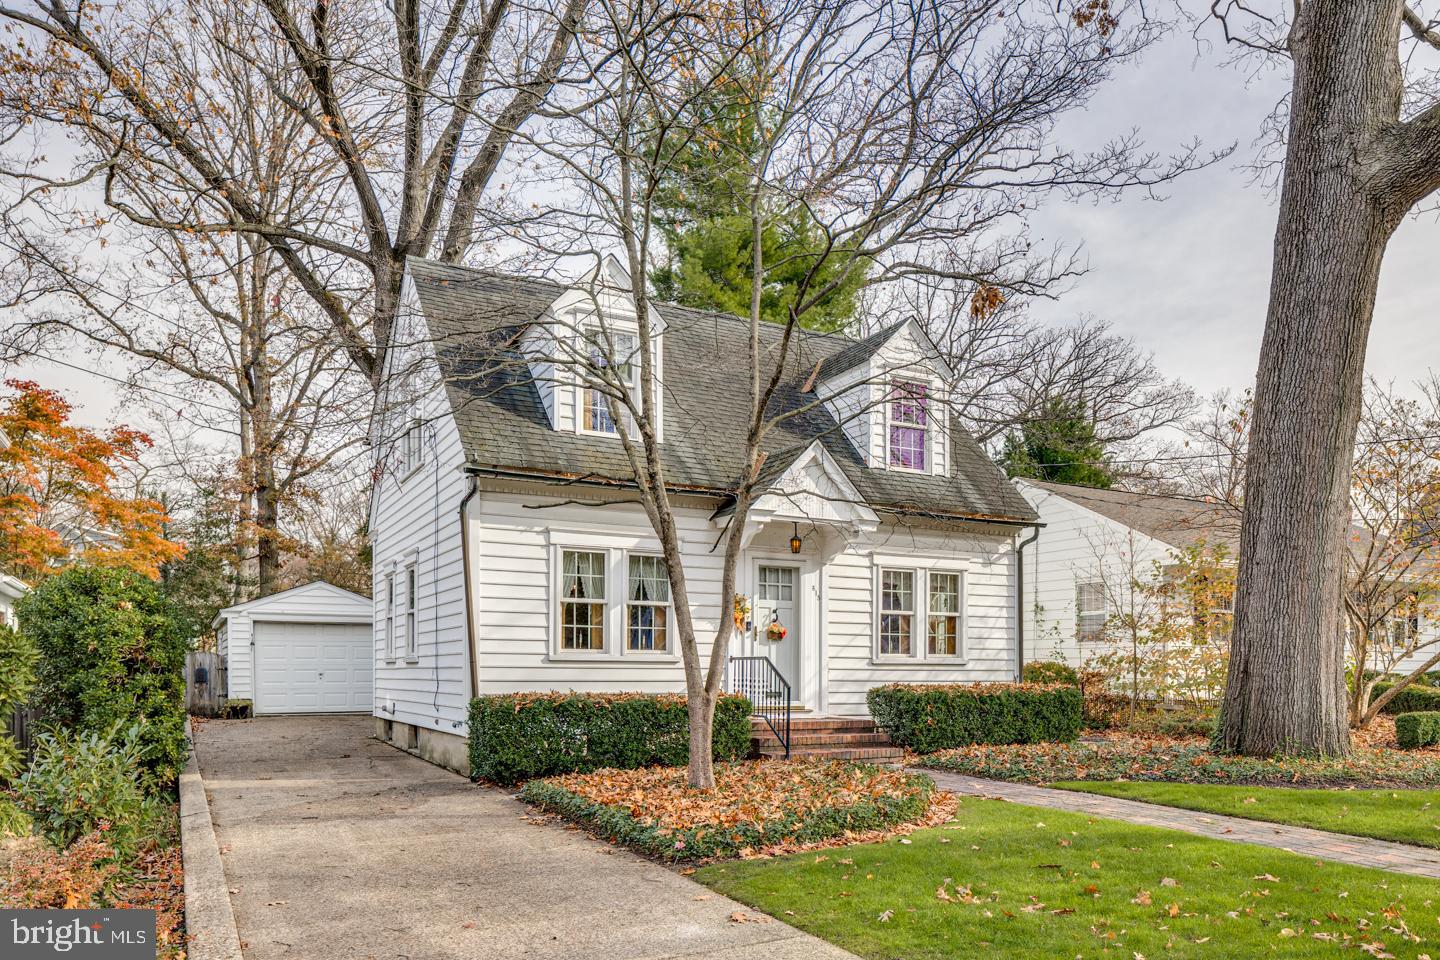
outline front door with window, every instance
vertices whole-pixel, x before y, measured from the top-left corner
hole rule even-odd
[[[799,646],[800,642],[798,571],[795,567],[760,564],[757,569],[757,578],[754,606],[754,624],[757,654],[768,656],[790,685],[792,702],[801,701],[799,686],[800,674]],[[785,626],[787,633],[784,639],[777,642],[766,642],[766,630],[773,621]]]

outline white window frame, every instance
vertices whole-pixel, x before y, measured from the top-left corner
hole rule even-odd
[[[418,564],[412,559],[405,565],[405,656],[408,661],[418,660]]]
[[[615,634],[612,611],[615,592],[614,562],[610,551],[603,547],[576,545],[558,547],[554,554],[556,567],[550,604],[555,616],[554,656],[561,658],[594,659],[612,656],[615,645]],[[601,556],[604,587],[603,595],[598,598],[567,598],[563,592],[565,555],[571,553]],[[568,648],[564,646],[565,606],[580,604],[601,606],[601,648]]]
[[[871,661],[876,664],[895,664],[963,666],[968,662],[968,638],[969,568],[951,558],[875,558],[871,600],[873,613]],[[880,642],[881,621],[886,611],[882,610],[884,572],[904,572],[912,574],[911,654],[882,653]],[[954,655],[929,653],[930,581],[932,575],[948,575],[957,577],[958,595],[958,609],[954,615],[956,619],[956,651]]]
[[[1098,642],[1104,640],[1105,628],[1109,615],[1108,604],[1103,581],[1099,580],[1076,581],[1075,590],[1075,635],[1077,642]],[[1098,607],[1082,607],[1082,599],[1087,588],[1092,589],[1098,600]],[[1083,620],[1087,617],[1100,616],[1099,627],[1092,632],[1082,629]]]
[[[407,478],[418,470],[423,460],[423,420],[418,416],[412,416],[407,422],[406,428],[400,438],[400,474],[402,479]]]
[[[395,597],[396,573],[393,567],[387,569],[384,575],[385,605],[385,611],[383,620],[384,656],[387,661],[392,661],[396,658],[395,609]]]
[[[890,376],[884,386],[884,409],[882,447],[882,461],[887,469],[899,472],[926,475],[933,473],[933,462],[934,446],[931,428],[933,416],[934,385],[926,379]],[[921,469],[900,465],[892,461],[891,450],[891,432],[893,427],[921,430],[923,437],[925,467]],[[918,387],[925,391],[925,422],[923,426],[895,420],[896,389],[903,386]]]
[[[664,566],[664,558],[661,553],[639,550],[623,551],[623,567],[625,574],[623,594],[620,598],[622,638],[620,654],[631,657],[656,657],[671,659],[675,652],[673,585],[669,581],[668,565],[665,565],[669,599],[663,603],[648,601],[631,601],[630,596],[630,560],[636,558],[658,559]],[[643,606],[661,609],[664,613],[665,649],[640,649],[630,647],[630,610],[631,606]]]
[[[878,567],[874,599],[876,612],[875,653],[876,660],[898,660],[905,661],[917,659],[916,624],[920,617],[919,613],[921,596],[919,571],[912,567],[887,566]],[[910,652],[885,652],[882,647],[882,628],[885,615],[905,615],[907,612],[910,618],[909,638]],[[910,605],[908,610],[887,610],[883,607],[884,599],[884,583],[886,574],[907,574],[910,578]]]
[[[964,571],[941,568],[933,568],[925,571],[925,638],[924,653],[925,659],[935,661],[964,661],[966,653],[965,648],[966,637],[965,614],[968,603],[966,575]],[[930,628],[932,619],[954,617],[955,653],[935,653],[930,650]],[[932,609],[933,577],[955,577],[956,595],[956,609],[953,613],[937,612]]]
[[[615,663],[627,658],[632,661],[678,663],[680,659],[678,636],[675,629],[673,584],[669,601],[666,605],[667,629],[667,651],[629,650],[628,606],[629,586],[629,560],[630,556],[663,557],[656,543],[628,536],[609,535],[598,530],[580,530],[568,531],[551,529],[548,535],[549,572],[547,598],[548,647],[547,660],[560,662],[575,661]],[[606,588],[603,603],[603,622],[606,647],[602,650],[567,649],[563,645],[563,604],[564,557],[567,552],[598,553],[605,557]]]
[[[617,341],[621,338],[628,338],[633,344],[629,360],[624,362],[629,369],[627,386],[632,397],[638,398],[641,371],[640,356],[640,339],[638,330],[590,324],[581,329],[580,348],[584,356],[590,356],[592,351],[602,351],[607,336],[618,352],[620,345]],[[587,436],[618,437],[622,425],[629,431],[628,411],[617,402],[617,411],[623,423],[612,423],[613,430],[598,430],[590,427],[587,406],[593,402],[604,403],[604,411],[608,419],[609,406],[607,395],[598,388],[591,385],[583,375],[577,377],[577,392],[575,410],[577,432]]]

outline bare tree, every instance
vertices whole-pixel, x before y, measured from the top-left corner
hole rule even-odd
[[[1194,409],[1193,391],[1181,381],[1164,376],[1149,353],[1131,338],[1116,334],[1107,322],[1085,317],[1073,325],[1045,328],[1026,316],[1024,294],[1006,296],[992,309],[986,309],[973,283],[951,281],[943,277],[917,277],[871,303],[870,328],[912,316],[921,322],[955,372],[951,398],[957,415],[978,441],[987,445],[1013,429],[1041,420],[1054,401],[1083,410],[1094,423],[1096,440],[1106,447],[1127,445],[1184,420]],[[1056,254],[1030,261],[1030,282],[1048,289],[1079,271],[1073,259]]]
[[[470,251],[487,212],[507,205],[489,193],[515,136],[561,81],[586,0],[560,0],[539,6],[462,0],[300,4],[279,0],[250,5],[227,0],[188,0],[103,6],[35,0],[29,5],[0,4],[0,17],[10,26],[0,63],[0,140],[13,150],[3,172],[16,193],[11,206],[41,209],[58,218],[127,219],[140,225],[216,237],[242,233],[263,245],[325,316],[354,367],[377,383],[392,336],[407,257],[437,253],[453,263]],[[276,209],[269,194],[282,185],[252,176],[245,146],[275,135],[281,129],[296,149],[324,153],[320,175],[332,178],[338,202],[324,211]],[[163,178],[175,202],[164,214],[133,205],[123,186]],[[271,97],[288,115],[273,127],[259,128],[253,95]],[[20,149],[37,139],[55,146],[68,136],[78,149],[52,159],[44,149]],[[505,218],[506,231],[523,224],[529,213]]]
[[[1234,645],[1219,742],[1225,750],[1256,755],[1284,753],[1344,755],[1350,748],[1346,708],[1342,616],[1352,448],[1362,407],[1364,361],[1381,263],[1390,237],[1408,213],[1440,187],[1440,101],[1426,85],[1422,54],[1440,46],[1440,33],[1404,0],[1308,0],[1261,10],[1250,4],[1216,2],[1211,6],[1229,38],[1265,55],[1289,58],[1294,76],[1286,107],[1286,146],[1267,320],[1257,377],[1246,485]]]
[[[659,540],[668,571],[690,710],[690,784],[712,788],[711,728],[734,623],[722,615],[703,662],[665,459],[654,371],[658,336],[644,279],[662,255],[654,199],[680,153],[694,143],[733,159],[752,229],[751,307],[746,324],[744,432],[736,458],[743,465],[731,491],[718,586],[721,598],[732,597],[750,512],[763,488],[766,443],[796,411],[777,412],[774,402],[782,385],[806,376],[796,368],[797,330],[807,313],[835,287],[858,274],[872,284],[930,275],[970,284],[992,305],[991,291],[1038,292],[1058,277],[1032,259],[1024,242],[1005,232],[1043,197],[1055,191],[1110,191],[1162,182],[1200,162],[1190,150],[1162,162],[1125,139],[1094,153],[1073,153],[1051,143],[1055,120],[1085,102],[1114,66],[1140,53],[1163,29],[1126,7],[1105,4],[1104,17],[1076,17],[1043,4],[1015,6],[984,0],[897,4],[875,0],[788,0],[779,5],[695,6],[687,0],[598,0],[592,9],[595,32],[575,47],[600,94],[553,101],[546,113],[556,121],[534,145],[589,202],[577,214],[584,235],[561,250],[594,255],[600,237],[620,247],[636,316],[633,335],[606,323],[606,304],[615,291],[596,284],[594,309],[553,335],[557,367],[604,397],[634,478],[636,496]],[[766,263],[762,238],[770,224],[798,206],[804,207],[824,240],[807,259],[783,324],[765,324],[759,309],[768,274],[788,264]],[[731,135],[739,127],[759,138],[740,142]],[[891,397],[883,387],[870,394],[878,404]]]
[[[1419,401],[1397,395],[1392,388],[1372,381],[1367,392],[1352,476],[1348,577],[1345,606],[1350,628],[1347,634],[1354,677],[1350,690],[1349,716],[1352,727],[1365,727],[1396,694],[1440,662],[1440,635],[1422,629],[1421,624],[1433,615],[1440,592],[1440,544],[1437,540],[1437,525],[1440,521],[1440,410]],[[1389,675],[1403,663],[1419,657],[1420,662],[1371,703],[1376,679],[1365,675],[1370,668]]]

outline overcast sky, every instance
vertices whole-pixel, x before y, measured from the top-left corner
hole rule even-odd
[[[1280,71],[1257,76],[1223,62],[1226,52],[1198,44],[1184,31],[1151,50],[1141,64],[1125,68],[1084,113],[1067,120],[1066,138],[1093,142],[1137,128],[1152,148],[1166,152],[1195,136],[1210,150],[1237,143],[1235,156],[1167,187],[1163,202],[1135,196],[1117,203],[1050,204],[1036,215],[1032,227],[1037,244],[1082,244],[1090,270],[1057,301],[1037,304],[1034,312],[1049,323],[1066,323],[1088,313],[1106,319],[1154,353],[1161,368],[1207,394],[1223,387],[1242,388],[1253,380],[1264,319],[1275,214],[1274,200],[1246,167],[1257,156],[1254,142],[1262,123],[1289,83]],[[1385,263],[1367,364],[1373,374],[1402,383],[1421,378],[1437,360],[1435,290],[1440,231],[1434,216],[1407,222],[1392,242]],[[20,372],[61,388],[82,406],[82,419],[95,424],[116,418],[114,386],[68,369],[38,366]]]
[[[1275,199],[1247,167],[1257,157],[1256,137],[1265,118],[1288,88],[1288,75],[1275,71],[1259,76],[1223,62],[1225,51],[1199,46],[1189,33],[1178,34],[1151,51],[1142,63],[1121,73],[1078,121],[1101,137],[1137,128],[1152,148],[1167,151],[1197,135],[1210,150],[1237,143],[1233,157],[1168,186],[1162,203],[1136,196],[1114,204],[1050,204],[1034,220],[1037,240],[1083,243],[1090,270],[1059,301],[1038,305],[1035,313],[1051,322],[1066,322],[1085,313],[1108,319],[1155,354],[1159,367],[1207,394],[1223,387],[1242,388],[1253,382],[1264,323],[1276,212]],[[1440,230],[1433,215],[1407,222],[1389,245],[1366,366],[1376,376],[1402,384],[1419,378],[1439,359],[1434,298]]]

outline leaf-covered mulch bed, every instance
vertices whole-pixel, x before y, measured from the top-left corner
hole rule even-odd
[[[131,862],[117,862],[113,849],[106,843],[103,827],[58,852],[34,837],[8,843],[9,858],[0,877],[0,907],[34,909],[136,908],[157,910],[157,956],[165,960],[183,960],[186,954],[183,923],[184,889],[181,849],[173,837],[158,838],[144,845]]]
[[[1424,787],[1440,785],[1440,751],[1406,751],[1371,745],[1379,736],[1358,737],[1351,756],[1345,759],[1257,758],[1214,754],[1206,740],[1132,737],[1114,735],[1097,742],[996,746],[974,746],[940,752],[915,759],[917,765],[992,779],[1038,783],[1074,780],[1126,780],[1259,785]]]
[[[685,768],[659,767],[566,775],[529,782],[519,795],[524,800],[579,823],[597,834],[657,858],[685,861],[778,854],[832,843],[871,840],[920,827],[949,815],[954,799],[936,791],[930,778],[860,763],[752,761],[716,765],[717,790],[705,793],[688,788]]]

